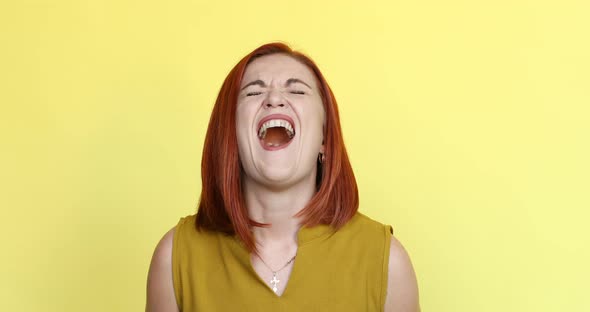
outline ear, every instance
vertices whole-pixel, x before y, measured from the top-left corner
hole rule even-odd
[[[325,128],[325,120],[324,123],[322,127],[322,146],[321,144],[319,153],[324,154],[325,152],[325,137],[326,133]]]

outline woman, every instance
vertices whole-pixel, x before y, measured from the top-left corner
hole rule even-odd
[[[322,74],[312,60],[279,42],[260,46],[240,61],[229,74],[221,89],[213,110],[206,137],[202,162],[202,190],[198,213],[184,218],[162,238],[155,250],[148,275],[146,311],[363,311],[412,312],[419,311],[417,282],[409,257],[403,247],[393,236],[391,227],[376,222],[358,212],[358,195],[356,183],[344,146],[335,98]]]

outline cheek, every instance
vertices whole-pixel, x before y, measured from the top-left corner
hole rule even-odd
[[[320,99],[318,99],[318,103],[314,107],[314,111],[313,115],[315,116],[314,123],[318,125],[321,137],[322,135],[323,137],[323,132],[325,125],[326,119],[326,115],[325,110],[323,104]]]
[[[242,106],[237,108],[236,113],[236,133],[238,140],[238,145],[245,144],[248,138],[250,131],[252,116],[251,112],[250,112]],[[224,125],[219,125],[222,126]]]
[[[238,106],[236,110],[236,128],[239,130],[244,130],[240,128],[242,128],[249,127],[254,114],[251,108],[247,105],[238,103]]]
[[[309,130],[307,136],[309,140],[314,144],[321,144],[323,137],[324,128],[325,120],[325,114],[322,107],[321,107],[310,110],[307,115],[309,117],[305,119],[307,120],[305,127]]]

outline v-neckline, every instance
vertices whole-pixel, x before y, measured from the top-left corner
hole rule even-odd
[[[285,282],[283,277],[280,279],[280,283],[285,283],[285,287],[280,295],[274,291],[271,287],[258,273],[254,267],[252,260],[253,256],[250,254],[248,255],[249,259],[249,268],[252,274],[254,274],[256,277],[265,287],[271,294],[273,296],[279,299],[283,298],[292,283],[296,265],[298,261],[297,260],[300,256],[298,249],[297,255],[293,261],[288,277]]]
[[[258,273],[254,267],[252,260],[252,255],[247,250],[237,235],[234,235],[234,239],[241,247],[243,252],[243,256],[247,258],[247,261],[243,261],[247,264],[249,270],[256,278],[270,293],[275,299],[280,299],[284,298],[288,290],[293,287],[292,284],[299,271],[297,268],[301,258],[305,256],[304,250],[306,245],[322,237],[330,235],[334,233],[334,229],[331,225],[322,224],[311,227],[302,226],[297,233],[297,245],[298,245],[296,257],[292,265],[291,270],[282,293],[280,295],[274,292],[274,291],[270,286]]]

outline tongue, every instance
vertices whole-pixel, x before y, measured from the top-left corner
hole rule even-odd
[[[272,127],[274,128],[269,128],[266,130],[266,134],[263,140],[264,144],[268,146],[279,146],[284,144],[288,142],[290,139],[285,128],[281,127]]]

